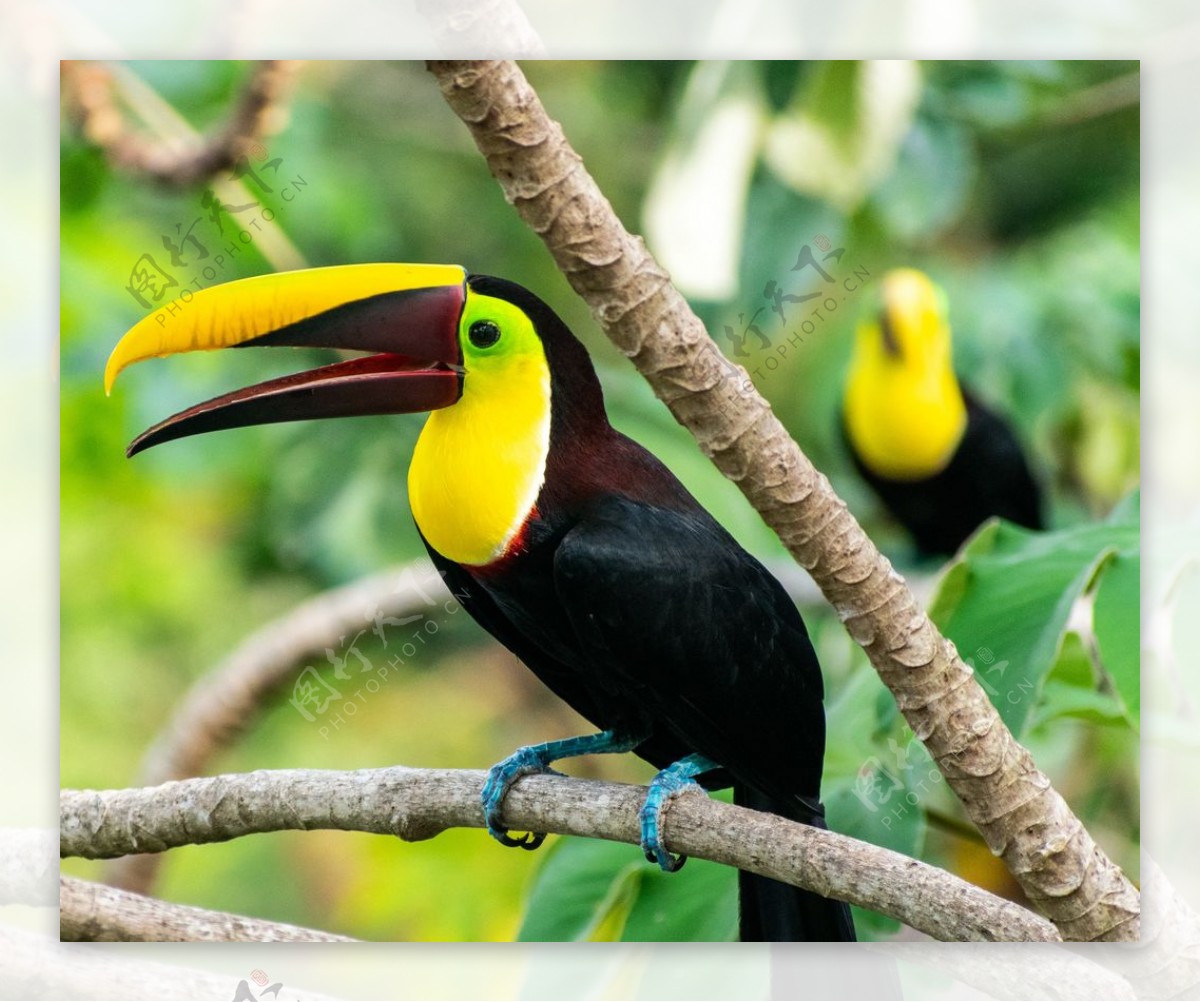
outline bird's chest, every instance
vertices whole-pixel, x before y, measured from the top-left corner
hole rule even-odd
[[[932,476],[945,468],[962,438],[966,417],[961,395],[951,374],[921,374],[911,376],[902,373],[888,378],[851,384],[844,401],[844,421],[851,444],[867,467],[880,476],[901,480],[921,479]]]
[[[466,566],[487,565],[504,555],[532,514],[545,477],[550,431],[549,399],[539,384],[524,386],[491,387],[487,394],[467,392],[456,406],[431,413],[416,445],[408,474],[409,501],[417,526],[430,545],[446,558]]]

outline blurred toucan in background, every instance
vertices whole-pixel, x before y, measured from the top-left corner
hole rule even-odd
[[[409,465],[408,496],[415,522],[433,561],[470,614],[601,733],[521,748],[491,770],[483,794],[487,830],[505,845],[536,848],[543,835],[510,836],[501,819],[504,796],[516,779],[572,755],[633,751],[657,767],[641,816],[643,851],[667,871],[682,864],[661,844],[661,818],[671,796],[698,783],[709,790],[732,785],[737,803],[824,828],[820,789],[825,741],[822,676],[803,621],[783,587],[710,516],[658,459],[610,426],[597,377],[585,348],[546,304],[519,285],[448,266],[376,264],[313,269],[242,280],[199,292],[174,312],[149,314],[120,341],[107,364],[106,389],[125,366],[147,358],[220,347],[299,346],[369,351],[375,353],[252,386],[190,408],[154,426],[131,443],[128,454],[183,436],[246,425],[311,418],[430,411]],[[742,872],[740,930],[743,940],[838,940],[855,938],[846,904]]]
[[[995,515],[1031,529],[1043,528],[1041,495],[1021,447],[1007,421],[975,399],[956,377],[952,361],[951,332],[945,295],[921,271],[898,268],[882,278],[882,309],[859,324],[843,398],[842,429],[856,468],[894,516],[909,531],[922,554],[952,555],[983,521]]]

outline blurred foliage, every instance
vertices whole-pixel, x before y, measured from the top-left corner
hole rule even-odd
[[[937,607],[965,654],[982,647],[1037,674],[1036,696],[1004,714],[1104,848],[1135,877],[1138,869],[1137,498],[1113,510],[1138,482],[1139,349],[1138,75],[1135,62],[1035,62],[889,64],[529,63],[527,73],[627,225],[642,227],[725,351],[745,365],[791,431],[899,567],[912,568],[911,547],[854,475],[837,434],[836,412],[854,323],[885,269],[906,264],[927,270],[949,295],[957,368],[981,398],[1011,416],[1048,491],[1054,532],[1038,538],[1002,525],[981,532],[946,576]],[[126,287],[142,254],[186,288],[268,271],[251,219],[284,233],[311,265],[378,260],[452,262],[519,281],[547,299],[592,350],[615,424],[657,453],[752,553],[778,559],[782,547],[600,333],[532,233],[517,219],[428,74],[415,63],[309,63],[282,131],[264,144],[254,207],[210,218],[199,191],[165,192],[111,170],[97,152],[64,130],[61,167],[62,784],[108,788],[135,783],[140,759],[184,690],[254,629],[311,593],[423,553],[408,512],[403,479],[420,417],[272,426],[189,440],[125,461],[122,447],[150,423],[201,398],[327,358],[320,353],[222,353],[136,367],[106,401],[100,382],[107,351],[145,311]],[[734,932],[733,873],[695,861],[674,878],[656,873],[633,847],[554,838],[538,856],[505,851],[479,832],[461,830],[418,844],[328,832],[265,836],[171,853],[159,889],[169,898],[381,939],[726,938]],[[433,635],[334,725],[277,705],[214,768],[418,766],[484,767],[523,744],[589,729],[464,617],[445,614]],[[968,824],[925,752],[836,618],[824,606],[804,609],[826,676],[830,736],[824,794],[831,826],[944,866],[1002,894],[1020,893]],[[246,74],[246,64],[141,62],[128,67],[199,129],[220,121]],[[769,298],[824,290],[817,273],[792,271],[802,247],[845,249],[830,267],[839,291],[814,319],[811,305]],[[650,768],[626,756],[568,762],[572,773],[643,782]],[[1082,590],[1093,602],[1094,646],[1062,614],[1068,597]],[[388,665],[406,638],[398,632],[358,643],[372,668]],[[859,913],[864,938],[893,935],[896,923]],[[180,245],[183,263],[173,266],[163,236]],[[95,876],[101,867],[72,861],[68,871]]]

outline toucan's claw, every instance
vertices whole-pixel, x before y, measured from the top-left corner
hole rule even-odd
[[[692,780],[680,780],[659,782],[659,778],[664,776],[665,769],[651,784],[649,793],[640,811],[641,835],[641,847],[648,862],[655,863],[665,872],[675,872],[682,868],[687,859],[685,855],[673,856],[663,844],[661,835],[665,813],[670,801],[686,788],[693,787],[699,789],[699,785]]]
[[[650,783],[647,796],[640,811],[641,847],[648,861],[657,864],[665,872],[675,872],[682,868],[687,859],[686,855],[673,856],[663,843],[662,834],[664,817],[670,801],[689,789],[703,790],[694,777],[720,767],[716,763],[698,754],[683,759],[660,771]]]
[[[490,769],[482,793],[482,799],[487,830],[502,845],[534,850],[544,842],[546,834],[529,833],[519,838],[510,837],[501,817],[502,804],[512,785],[522,776],[536,773],[558,775],[564,775],[550,768],[551,763],[560,759],[588,754],[623,752],[630,751],[644,740],[643,736],[619,735],[612,731],[605,731],[598,734],[569,738],[523,747]]]
[[[550,760],[544,755],[543,746],[527,746],[519,749],[513,754],[490,769],[482,793],[482,800],[487,830],[490,835],[504,846],[525,849],[531,851],[537,849],[547,837],[544,833],[526,833],[516,838],[512,837],[504,826],[501,815],[504,799],[515,782],[524,775],[539,773],[561,774],[550,768]]]

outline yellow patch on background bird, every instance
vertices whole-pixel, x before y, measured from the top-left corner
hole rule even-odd
[[[949,464],[966,428],[967,410],[952,366],[951,337],[943,295],[925,275],[913,269],[900,269],[888,273],[883,280],[883,314],[860,323],[843,405],[847,433],[853,448],[865,465],[879,476],[899,480],[917,480],[934,476]]]
[[[415,447],[408,477],[409,500],[418,528],[435,551],[457,563],[479,566],[501,556],[532,510],[542,487],[549,448],[551,407],[549,369],[542,342],[528,317],[513,303],[468,291],[459,331],[465,371],[463,395],[456,405],[431,413]],[[470,333],[474,324],[491,321],[501,330],[495,344],[483,348],[472,343]]]

